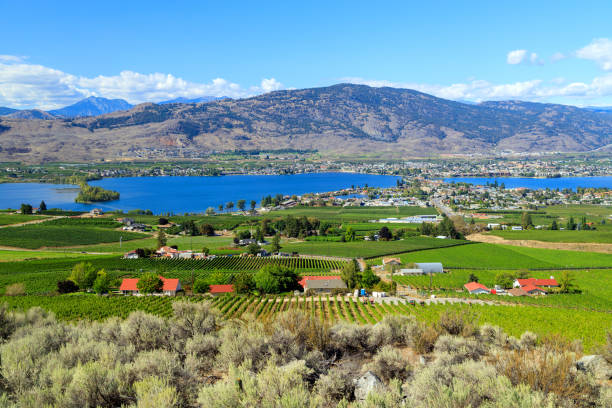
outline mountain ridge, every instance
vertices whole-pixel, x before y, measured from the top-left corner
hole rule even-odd
[[[47,125],[31,123],[22,120],[1,118],[3,129],[0,133],[0,147],[11,149],[10,137],[18,136],[30,151],[12,155],[11,159],[38,161],[59,160],[67,156],[77,160],[171,157],[192,157],[212,151],[291,148],[316,150],[329,153],[428,156],[442,154],[492,154],[496,152],[579,152],[605,149],[612,144],[612,115],[571,106],[517,101],[484,102],[474,105],[444,99],[412,90],[393,88],[374,88],[363,85],[339,84],[327,87],[277,91],[244,99],[225,99],[202,103],[140,104],[127,111],[118,111],[98,116],[47,121]],[[79,140],[85,147],[77,148],[67,140]]]

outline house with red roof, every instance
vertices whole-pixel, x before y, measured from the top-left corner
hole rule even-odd
[[[525,292],[530,295],[546,295],[546,291],[543,289],[539,287],[532,284],[528,284],[528,285],[523,286],[519,289],[521,289]]]
[[[179,279],[167,279],[161,276],[159,277],[163,284],[161,292],[163,295],[170,296],[175,296],[182,288]],[[140,295],[139,290],[137,286],[139,279],[135,278],[125,278],[122,282],[119,289],[122,294],[129,295]]]
[[[234,291],[234,285],[230,284],[216,284],[214,285],[210,285],[209,289],[209,293],[213,295],[220,295],[228,293],[233,293]]]
[[[548,279],[538,279],[534,278],[520,279],[516,279],[513,284],[513,287],[517,287],[522,288],[525,286],[536,286],[542,288],[554,288],[559,287],[558,282],[552,276]]]
[[[348,289],[345,283],[340,276],[305,276],[297,283],[303,287],[304,291],[312,290],[316,292],[330,292],[334,289]]]
[[[160,248],[156,251],[156,252],[159,256],[169,258],[177,258],[180,256],[178,250],[174,248],[168,246],[164,246]]]
[[[465,283],[464,288],[471,294],[490,294],[491,290],[485,286],[477,282],[470,282],[466,284]]]

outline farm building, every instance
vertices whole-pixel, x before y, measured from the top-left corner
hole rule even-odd
[[[138,259],[139,257],[138,253],[135,249],[124,254],[124,259]]]
[[[346,289],[347,287],[345,283],[340,276],[304,276],[298,283],[303,287],[304,291],[313,290],[313,291],[322,293],[329,292],[333,289]]]
[[[518,288],[515,288],[508,290],[508,294],[512,296],[517,296],[515,297],[522,296],[528,296],[528,293],[523,290],[524,289]]]
[[[234,291],[234,285],[230,284],[217,284],[215,285],[210,285],[210,288],[209,293],[213,295],[219,295],[229,293],[233,293]]]
[[[162,289],[162,293],[167,296],[175,296],[178,291],[182,290],[181,285],[179,279],[167,279],[161,276],[159,277],[163,284]],[[139,290],[137,286],[139,279],[135,278],[127,278],[122,281],[119,289],[123,294],[128,295],[135,295],[139,294]]]
[[[546,295],[546,291],[543,289],[537,286],[533,285],[529,284],[531,285],[526,285],[521,287],[520,289],[521,289],[530,295]]]
[[[520,287],[522,288],[526,286],[536,286],[542,288],[552,288],[559,287],[558,282],[551,275],[550,279],[538,279],[534,278],[522,279],[516,279],[513,284],[514,287]]]
[[[464,285],[464,286],[467,291],[471,294],[488,294],[492,291],[485,286],[477,282],[470,282]]]
[[[422,270],[424,274],[437,273],[442,273],[444,272],[442,263],[415,263],[416,268]]]
[[[424,273],[422,269],[418,268],[404,268],[394,272],[394,275],[406,276],[407,275],[421,275]]]
[[[397,258],[383,258],[382,262],[383,266],[388,265],[401,265],[401,259]]]

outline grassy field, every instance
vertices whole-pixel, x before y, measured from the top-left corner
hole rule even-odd
[[[413,215],[428,214],[438,214],[437,210],[431,207],[425,208],[404,206],[402,207],[297,207],[289,209],[271,212],[269,214],[270,218],[291,215],[296,217],[301,216],[314,217],[323,221],[327,221],[343,223],[350,222],[357,222],[362,223],[377,219],[391,217],[404,217]]]
[[[95,255],[80,254],[76,254],[70,251],[30,251],[8,250],[0,250],[0,262],[16,261],[20,261],[36,259],[62,258],[73,257],[90,257]]]
[[[72,226],[68,228],[64,226],[49,226],[42,224],[37,224],[18,227],[0,228],[0,246],[7,246],[20,248],[35,249],[43,247],[64,247],[68,246],[94,244],[108,242],[119,242],[120,236],[125,241],[142,238],[143,234],[112,230],[107,228],[102,228],[83,226]]]
[[[597,345],[604,343],[606,332],[612,325],[612,314],[599,312],[567,309],[561,312],[557,309],[527,306],[521,307],[505,306],[449,305],[411,306],[401,302],[369,305],[350,299],[335,299],[324,295],[311,297],[306,301],[305,297],[275,296],[260,297],[250,296],[223,296],[213,300],[214,305],[227,317],[239,317],[246,313],[250,313],[264,320],[272,318],[277,314],[290,309],[300,309],[328,322],[347,321],[357,323],[375,323],[388,314],[414,315],[420,321],[435,322],[444,311],[467,311],[474,314],[479,324],[488,323],[502,327],[509,334],[517,336],[528,330],[542,336],[558,334],[569,339],[581,339],[587,352]],[[60,296],[32,296],[0,297],[0,302],[6,303],[12,308],[21,310],[36,306],[54,312],[58,318],[65,320],[77,320],[82,319],[99,320],[114,316],[126,317],[133,310],[141,310],[164,316],[172,316],[171,303],[176,300],[203,301],[202,297],[173,298],[163,297],[101,297],[94,295],[64,295]]]
[[[493,231],[489,234],[495,235],[510,240],[535,240],[547,242],[587,243],[612,243],[612,231],[608,230],[585,230],[581,231],[559,230],[538,230],[510,231]]]
[[[31,221],[45,219],[50,218],[46,216],[32,215],[10,214],[4,214],[0,213],[0,225],[6,225],[17,224],[26,222]]]
[[[545,269],[568,268],[592,268],[612,266],[612,255],[606,254],[544,249],[482,243],[468,245],[419,251],[403,254],[399,256],[403,263],[420,262],[442,262],[445,268],[492,269],[496,270],[515,269]],[[373,259],[370,263],[381,264],[380,259]]]
[[[506,296],[502,297],[495,295],[485,296],[479,295],[478,298],[490,299],[497,301],[569,308],[574,308],[604,311],[612,311],[612,269],[595,270],[584,270],[572,271],[576,284],[583,293],[571,294],[552,294],[547,296],[533,297],[514,297]],[[457,269],[443,274],[434,274],[431,278],[433,290],[437,293],[455,297],[474,297],[465,292],[463,285],[467,283],[471,274],[478,276],[479,282],[490,288],[495,286],[495,277],[499,271],[491,270],[473,270]],[[393,278],[396,282],[419,289],[430,289],[430,275],[425,276],[397,276]],[[533,271],[528,274],[536,278],[549,278],[551,275],[557,277],[561,276],[562,271]],[[517,271],[505,271],[514,273]]]
[[[297,252],[303,254],[312,254],[329,256],[350,257],[356,258],[360,257],[369,258],[429,248],[436,248],[466,244],[468,241],[456,240],[447,240],[419,236],[415,237],[408,237],[402,240],[394,241],[364,241],[342,242],[308,241],[304,241],[292,243],[283,243],[281,251],[286,252]]]
[[[582,217],[586,217],[587,221],[597,224],[598,229],[600,229],[600,221],[612,214],[612,209],[603,206],[591,205],[559,205],[540,208],[536,211],[530,211],[533,223],[536,225],[550,225],[554,219],[563,226],[572,216],[575,221],[579,221]],[[483,220],[475,220],[476,222],[485,223],[495,223],[499,222],[520,224],[523,210],[518,210],[510,212],[496,213],[504,218]],[[611,225],[605,225],[603,229],[609,230]],[[485,210],[477,210],[474,212],[490,212]]]

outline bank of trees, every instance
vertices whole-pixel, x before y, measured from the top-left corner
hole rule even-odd
[[[85,183],[80,185],[80,190],[76,198],[75,197],[75,202],[85,203],[92,202],[99,202],[119,200],[120,196],[119,192],[105,189],[101,187],[97,186],[91,186]]]

